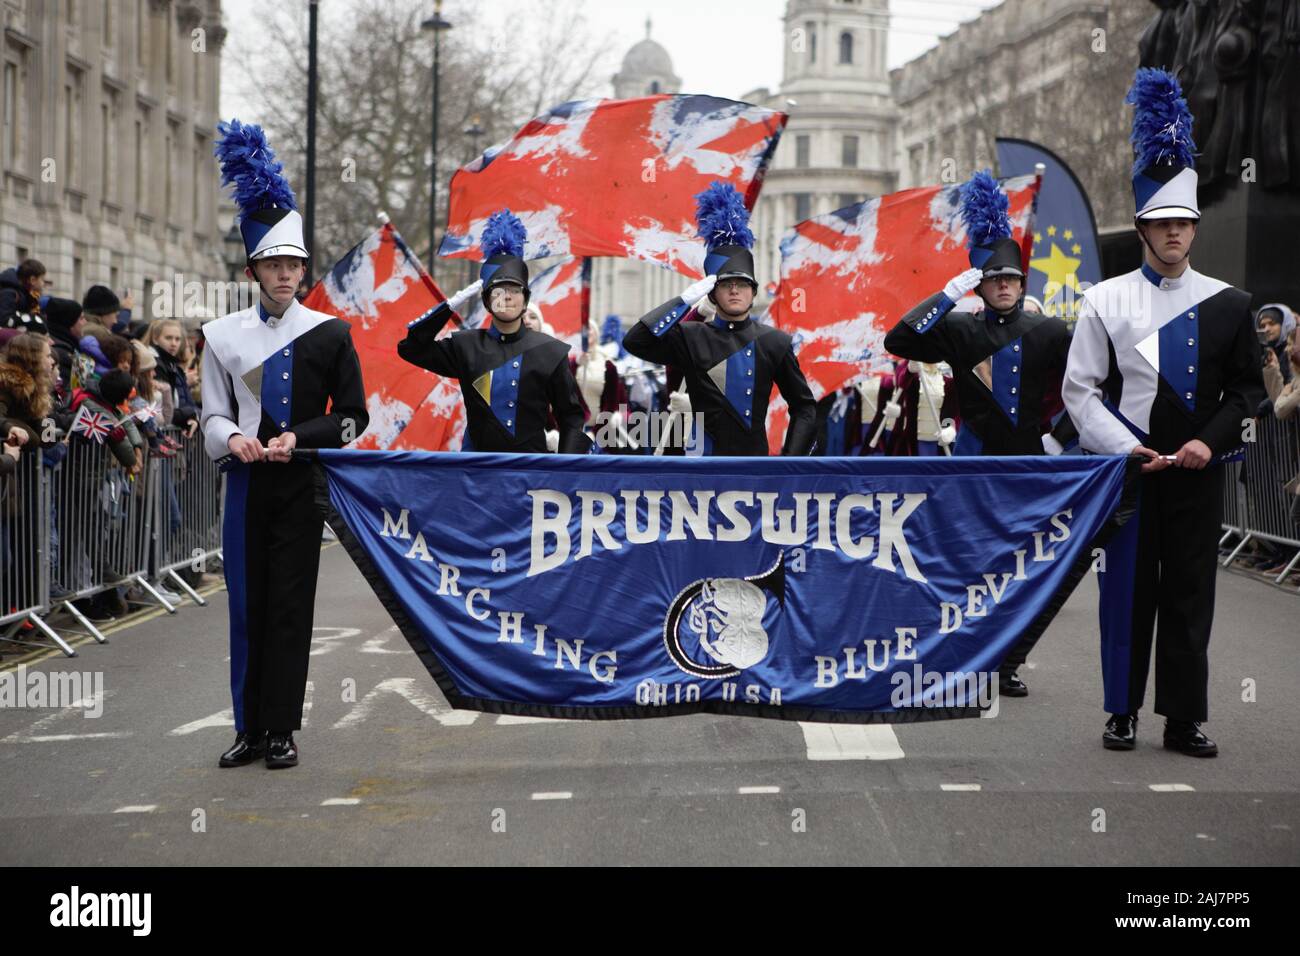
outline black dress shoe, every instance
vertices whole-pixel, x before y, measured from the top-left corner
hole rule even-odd
[[[1200,731],[1199,722],[1167,720],[1164,732],[1164,747],[1195,757],[1217,757],[1218,750],[1217,745]]]
[[[1026,697],[1029,693],[1027,686],[1015,671],[1007,673],[999,673],[999,695],[1009,697]]]
[[[1136,745],[1136,730],[1138,719],[1137,714],[1117,714],[1112,716],[1107,723],[1103,736],[1103,745],[1106,749],[1119,750],[1133,750]]]
[[[266,751],[266,767],[273,769],[278,769],[296,766],[298,762],[298,750],[290,732],[284,733],[272,733],[268,735]]]
[[[223,768],[242,766],[246,765],[263,756],[266,750],[266,734],[258,732],[247,732],[237,734],[235,744],[222,755],[219,760],[219,766]]]

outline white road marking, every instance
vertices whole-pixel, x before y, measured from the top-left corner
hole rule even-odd
[[[1194,792],[1194,786],[1181,783],[1169,783],[1167,784],[1150,784],[1149,789],[1156,792]]]
[[[892,727],[887,724],[839,724],[800,722],[805,739],[808,760],[887,760],[904,758],[904,754]]]
[[[390,649],[385,646],[391,637],[401,634],[395,625],[365,641],[359,650],[360,653],[381,654],[403,654],[407,651]]]
[[[147,813],[152,812],[157,809],[157,804],[151,805],[130,805],[121,807],[113,811],[115,813]]]
[[[333,724],[334,730],[357,726],[370,715],[380,697],[391,693],[400,697],[444,726],[462,726],[473,724],[479,716],[478,712],[452,710],[443,700],[432,695],[419,688],[415,678],[390,678],[380,682],[360,700],[355,703],[349,713]]]
[[[358,798],[350,798],[329,798],[321,802],[320,806],[348,806],[359,805],[362,801]]]
[[[47,734],[38,733],[57,723],[65,721],[79,714],[85,719],[86,712],[93,711],[102,713],[103,702],[117,693],[111,690],[103,693],[101,700],[98,692],[79,699],[67,706],[58,709],[35,721],[24,730],[16,731],[1,739],[0,743],[24,743],[63,742],[88,739],[118,739],[133,736],[132,731],[110,732]]]
[[[536,792],[531,794],[530,799],[535,800],[564,800],[571,799],[573,795],[571,791],[563,791],[561,792]]]
[[[780,793],[781,791],[779,786],[747,786],[738,788],[738,794],[769,794]]]
[[[313,626],[312,648],[308,656],[319,656],[329,653],[338,645],[335,643],[355,637],[362,632],[357,628],[322,626]],[[320,634],[315,632],[326,632]]]
[[[208,716],[182,725],[170,731],[169,734],[175,736],[191,734],[199,730],[215,727],[234,727],[233,709],[229,708]]]
[[[941,790],[945,791],[962,792],[976,792],[981,791],[981,784],[975,784],[965,783],[953,784],[946,783],[941,785]]]
[[[176,736],[188,735],[200,730],[211,728],[226,728],[234,726],[233,709],[229,708],[199,719],[182,725],[169,731],[169,735]],[[310,713],[314,695],[314,682],[309,680],[306,684],[303,709],[303,729],[308,726]]]

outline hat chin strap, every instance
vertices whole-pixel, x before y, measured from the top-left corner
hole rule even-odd
[[[1144,229],[1140,225],[1136,225],[1139,236],[1146,247],[1157,260],[1167,267],[1172,268],[1186,261],[1190,255],[1191,242],[1188,243],[1187,251],[1179,258],[1171,262],[1164,259],[1155,249],[1147,239]],[[1144,222],[1139,219],[1137,223]]]

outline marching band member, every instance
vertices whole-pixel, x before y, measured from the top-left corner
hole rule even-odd
[[[703,415],[703,435],[694,437],[704,455],[767,456],[766,414],[773,383],[789,405],[790,422],[783,448],[784,455],[808,455],[816,433],[816,405],[794,352],[790,335],[751,319],[749,313],[757,287],[751,247],[754,239],[748,225],[749,214],[739,194],[728,184],[716,182],[697,197],[697,221],[707,246],[704,278],[688,287],[682,294],[647,314],[627,332],[623,344],[628,352],[646,360],[683,370],[692,410]],[[707,321],[681,322],[687,311],[707,298],[717,313]]]
[[[1138,712],[1143,704],[1153,642],[1156,656],[1155,712],[1165,717],[1164,747],[1197,757],[1215,757],[1218,747],[1199,728],[1207,720],[1208,645],[1213,617],[1223,475],[1216,461],[1242,447],[1243,429],[1263,397],[1260,351],[1251,317],[1250,294],[1192,270],[1188,257],[1200,221],[1191,116],[1176,79],[1165,71],[1140,68],[1126,100],[1134,106],[1136,228],[1145,248],[1142,268],[1098,284],[1085,292],[1066,371],[1063,396],[1085,449],[1100,454],[1142,456],[1139,512],[1107,546],[1100,601],[1105,709],[1111,714],[1102,739],[1106,749],[1134,749]]]
[[[489,217],[480,242],[484,258],[477,281],[411,324],[397,351],[405,361],[461,382],[467,421],[462,451],[547,453],[547,422],[552,412],[558,424],[558,453],[585,454],[592,444],[583,431],[583,414],[577,386],[567,360],[569,345],[547,334],[527,327],[523,320],[530,296],[528,268],[522,256],[526,233],[522,222],[507,209]],[[492,317],[491,328],[464,330],[438,338],[455,311],[478,294]]]
[[[231,466],[227,474],[222,534],[224,571],[229,594],[231,685],[237,740],[218,760],[221,767],[243,766],[264,755],[268,768],[292,767],[299,761],[293,732],[300,729],[308,666],[323,520],[314,503],[313,467],[290,457],[294,449],[338,448],[360,436],[369,423],[359,360],[346,321],[304,308],[293,295],[304,275],[308,254],[293,194],[259,126],[220,123],[216,153],[221,163],[223,185],[234,184],[247,260],[245,275],[260,286],[257,305],[210,322],[204,327],[202,427],[208,456]]]
[[[961,212],[967,232],[971,268],[950,280],[943,290],[910,310],[886,336],[884,348],[897,356],[926,363],[946,362],[953,369],[963,424],[953,449],[956,455],[1036,455],[1061,452],[1074,433],[1068,416],[1061,416],[1054,430],[1044,428],[1049,397],[1059,395],[1071,335],[1061,318],[1026,312],[1020,305],[1025,279],[1021,247],[1012,237],[1007,197],[989,171],[980,171],[962,187]],[[1022,641],[1014,647],[1000,666],[999,693],[1011,697],[1025,697],[1029,690],[1017,673],[1037,638]],[[979,314],[953,311],[957,301],[976,289],[986,306]]]

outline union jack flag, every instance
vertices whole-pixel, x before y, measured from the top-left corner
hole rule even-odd
[[[913,306],[942,289],[948,279],[969,268],[965,226],[960,217],[960,184],[916,188],[872,199],[800,222],[781,239],[781,282],[770,309],[773,324],[792,335],[800,364],[815,397],[819,399],[866,375],[892,371],[894,358],[882,348],[886,332]],[[1013,235],[1022,245],[1026,265],[1032,240],[1032,219],[1040,182],[1033,174],[999,180],[1008,196]],[[769,444],[778,454],[788,421],[788,410],[779,397],[768,408]]]
[[[368,449],[413,448],[444,450],[464,429],[459,387],[454,380],[444,380],[399,358],[395,344],[405,336],[407,325],[437,307],[446,298],[390,223],[383,224],[342,257],[304,299],[305,306],[349,321],[365,384],[370,425],[353,447]],[[457,331],[455,319],[443,333]]]
[[[117,423],[111,416],[93,410],[87,405],[82,404],[71,426],[71,431],[101,444],[112,434]]]
[[[741,102],[704,95],[657,95],[625,100],[590,100],[565,103],[530,121],[504,145],[494,147],[454,174],[451,182],[448,224],[439,252],[445,257],[480,258],[479,239],[488,216],[507,207],[527,226],[526,259],[563,255],[624,257],[654,261],[690,277],[701,277],[705,249],[697,234],[695,196],[715,181],[730,182],[752,210],[769,163],[788,118],[786,114]]]

